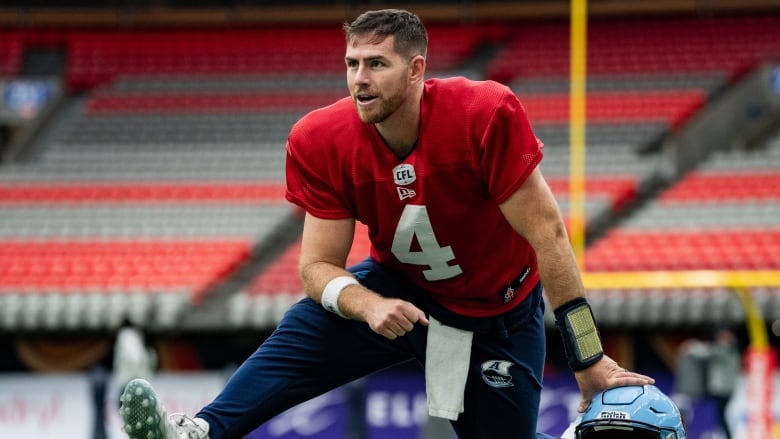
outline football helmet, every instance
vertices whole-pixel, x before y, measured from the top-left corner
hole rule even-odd
[[[575,439],[686,439],[686,434],[679,409],[672,400],[654,385],[628,386],[612,388],[597,395],[582,417],[581,421],[575,430]]]

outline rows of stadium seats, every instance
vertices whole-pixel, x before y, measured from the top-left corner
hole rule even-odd
[[[97,327],[112,327],[131,317],[139,324],[174,325],[185,308],[202,300],[212,287],[248,260],[254,246],[267,240],[291,213],[288,205],[242,200],[236,205],[229,200],[157,197],[145,198],[134,195],[124,199],[116,196],[77,200],[40,198],[0,203],[4,214],[0,218],[0,288],[3,305],[18,304],[8,309],[33,306],[40,301],[36,296],[66,295],[77,301],[87,300],[84,296],[105,296],[100,302],[116,312],[101,312],[89,317]],[[79,324],[93,309],[62,307],[57,310],[40,309],[34,313],[28,310],[29,327],[56,322]],[[8,312],[0,324],[13,327],[20,324],[19,317]],[[51,306],[64,304],[56,301]]]
[[[591,246],[586,253],[586,269],[593,271],[699,270],[780,270],[780,132],[763,144],[749,150],[722,151],[714,153],[696,169],[668,188]],[[677,288],[645,290],[597,290],[590,293],[595,306],[600,312],[599,319],[605,323],[629,321],[648,324],[662,322],[669,325],[684,324],[691,319],[716,324],[740,321],[742,307],[732,292],[725,288],[700,288],[683,290]],[[769,315],[777,315],[780,310],[780,289],[769,287],[751,288],[755,302]]]
[[[593,92],[588,95],[586,113],[589,121],[593,123],[618,121],[625,122],[662,122],[674,126],[683,122],[695,111],[701,107],[705,98],[705,90],[647,90],[620,92]],[[556,93],[534,94],[523,93],[522,85],[520,87],[523,103],[530,116],[536,123],[541,124],[567,121],[569,117],[569,93]]]
[[[780,269],[780,180],[780,136],[750,153],[735,151],[713,155],[698,168],[674,184],[591,247],[588,253],[588,269],[596,271],[631,270],[728,269]]]
[[[666,23],[655,22],[624,25],[598,24],[590,29],[590,58],[602,64],[589,66],[587,122],[587,184],[586,219],[617,213],[637,198],[644,185],[657,177],[661,158],[656,154],[639,154],[640,149],[684,124],[690,117],[707,104],[709,99],[758,58],[780,51],[780,40],[758,30],[777,25],[776,18],[750,17],[723,21],[723,32],[713,31],[719,24],[683,20]],[[522,99],[538,135],[545,143],[545,158],[541,166],[566,216],[569,207],[567,197],[569,168],[568,131],[568,37],[565,24],[520,26],[515,33],[515,40],[488,65],[487,77],[507,82]],[[722,246],[715,252],[707,244],[718,231],[702,232],[694,237],[670,231],[668,235],[651,233],[635,242],[635,236],[619,229],[588,251],[586,258],[589,270],[777,268],[777,207],[764,201],[755,203],[764,216],[742,210],[743,215],[733,216],[734,227],[718,240]],[[654,291],[651,295],[659,300],[646,301],[646,291],[600,291],[595,293],[595,306],[607,323],[631,320],[639,324],[685,323],[692,313],[711,313],[710,318],[738,319],[733,296],[727,289],[713,289],[705,295],[683,294],[678,290]],[[235,324],[268,325],[291,301],[300,296],[302,288],[295,269],[299,246],[293,246],[246,288],[246,293],[234,297],[231,316]],[[350,255],[350,263],[367,253],[364,231],[358,229],[355,239],[358,250]],[[777,186],[775,169],[765,178],[757,177],[754,186]],[[697,218],[687,211],[677,217],[697,231]],[[650,223],[674,215],[639,213],[633,219],[649,218]],[[772,301],[773,294],[768,294],[763,304],[780,311],[780,301]],[[655,31],[679,36],[671,39],[651,38]],[[745,47],[725,40],[732,38],[744,39]],[[758,229],[744,233],[751,222],[761,224]],[[673,310],[682,300],[688,313]],[[636,61],[647,51],[647,57],[639,69]],[[708,54],[717,45],[719,53],[714,59]],[[680,39],[693,40],[690,44],[678,44]],[[614,300],[614,294],[623,294],[623,300]],[[667,240],[675,243],[664,251]],[[665,300],[676,292],[677,300]],[[732,162],[739,167],[741,156]],[[730,28],[740,35],[733,38]],[[639,294],[643,300],[630,300]],[[708,321],[707,315],[696,321]],[[709,30],[702,38],[703,27]]]
[[[205,94],[188,93],[184,94],[173,94],[169,93],[156,95],[112,95],[104,94],[91,99],[87,108],[88,113],[96,115],[107,114],[129,114],[147,111],[155,112],[188,113],[206,112],[213,113],[228,111],[242,110],[279,112],[283,109],[303,109],[325,106],[346,95],[331,91],[317,93],[309,90],[305,93],[277,92],[272,90],[259,93],[250,93],[246,91],[219,94],[215,93]]]
[[[600,211],[588,211],[587,218],[605,217],[616,212],[655,180],[660,164],[658,155],[638,154],[640,150],[680,127],[707,103],[709,99],[757,59],[778,52],[780,41],[775,36],[769,37],[763,30],[777,25],[776,17],[737,17],[739,18],[630,20],[594,20],[588,30],[587,171],[588,179],[632,181],[634,187],[622,186],[626,189],[620,194],[588,191],[591,198],[609,200]],[[569,172],[569,141],[566,126],[569,115],[569,37],[567,23],[528,23],[515,27],[509,44],[495,56],[487,66],[486,77],[507,82],[522,99],[537,132],[546,144],[546,156],[541,168],[552,181],[563,179]],[[568,211],[566,195],[559,195],[564,212]],[[744,42],[744,47],[733,43],[733,38]],[[717,56],[711,56],[711,48],[716,48]]]
[[[65,79],[75,89],[86,93],[61,131],[29,162],[0,167],[0,242],[27,255],[0,273],[0,326],[71,325],[114,326],[128,317],[141,324],[174,325],[185,311],[250,258],[258,247],[276,237],[297,213],[283,198],[284,141],[291,125],[306,111],[346,95],[343,73],[343,37],[338,30],[313,29],[314,34],[293,29],[227,31],[174,31],[67,32],[68,66]],[[756,51],[748,57],[732,53],[738,47],[710,30],[710,20],[629,23],[594,23],[590,56],[608,60],[593,68],[589,83],[586,217],[589,223],[623,211],[659,173],[660,155],[638,152],[683,124],[755,56],[779,50],[777,36],[758,35],[752,26],[776,26],[775,18],[746,17],[716,22],[746,34],[735,37]],[[705,166],[650,204],[588,250],[589,269],[610,270],[665,268],[777,268],[777,208],[770,203],[746,203],[740,193],[731,195],[740,202],[731,216],[702,205],[699,191],[713,181]],[[520,96],[546,149],[542,168],[564,212],[568,216],[568,92],[565,24],[431,27],[430,74],[455,74],[481,44],[509,44],[485,65],[486,77],[504,80]],[[267,328],[303,290],[296,269],[300,245],[294,243],[263,269],[229,304],[232,323]],[[660,221],[720,218],[711,232],[692,238]],[[698,32],[722,43],[727,54],[696,68],[694,62],[702,59]],[[775,167],[749,178],[726,172],[733,182],[754,187],[778,187]],[[359,226],[350,264],[369,253],[364,226]],[[749,250],[713,250],[704,243],[722,235],[724,246],[739,245]],[[680,38],[652,39],[654,31],[690,36],[694,43],[678,45]],[[641,55],[633,47],[641,47],[649,67],[639,70],[627,64]],[[675,243],[660,250],[638,250],[638,244]],[[746,222],[735,214],[754,209]],[[99,260],[79,249],[88,249],[106,258]],[[778,196],[776,191],[766,190],[768,199]],[[87,317],[98,306],[107,310]],[[605,42],[619,40],[613,51]],[[665,49],[673,62],[660,58]],[[741,159],[724,159],[737,167]],[[649,217],[647,230],[638,223]],[[679,209],[682,200],[694,207]],[[636,231],[647,235],[635,241]],[[741,238],[762,235],[764,240]]]
[[[591,219],[619,212],[628,204],[636,198],[643,182],[653,179],[659,168],[658,157],[640,155],[635,151],[671,127],[671,121],[680,107],[659,105],[646,113],[646,118],[623,119],[622,113],[605,111],[603,118],[588,126],[589,131],[586,194],[586,219]],[[302,285],[297,272],[297,259],[300,249],[299,245],[293,245],[272,265],[258,275],[242,294],[237,295],[232,299],[230,319],[234,324],[263,327],[273,323],[280,317],[280,311],[302,295]],[[565,145],[568,130],[565,125],[567,117],[562,110],[552,117],[537,124],[534,115],[534,107],[528,107],[529,113],[538,135],[545,141],[545,157],[542,167],[549,184],[560,204],[564,215],[568,215],[569,207],[567,195],[569,187],[569,152]],[[369,246],[367,240],[365,227],[358,227],[355,236],[355,243],[347,263],[354,263],[367,255]],[[696,94],[696,100],[685,109],[686,116],[701,104],[701,94]],[[545,99],[540,96],[539,103]],[[641,105],[637,100],[634,105]]]
[[[241,293],[234,295],[229,302],[229,310],[228,319],[231,324],[242,327],[246,326],[264,328],[277,322],[285,310],[294,302],[300,299],[303,294],[303,286],[297,270],[301,247],[299,241],[292,245],[268,267],[257,275],[244,289]],[[366,226],[358,222],[355,231],[353,245],[347,260],[347,266],[354,265],[369,255],[370,245],[367,236],[368,230]]]
[[[64,78],[72,89],[86,91],[85,98],[77,102],[68,122],[31,162],[8,165],[0,175],[0,204],[5,214],[0,219],[0,240],[29,254],[0,275],[0,299],[9,311],[0,315],[0,325],[7,327],[115,327],[128,319],[138,324],[168,327],[180,323],[184,311],[205,298],[209,291],[254,257],[262,245],[285,227],[295,210],[283,200],[284,140],[291,124],[307,110],[344,95],[343,79],[326,81],[325,98],[317,101],[313,92],[324,82],[303,71],[298,79],[287,75],[302,61],[304,69],[327,60],[340,74],[343,70],[343,38],[337,30],[329,36],[288,30],[275,31],[65,32],[69,60]],[[91,256],[78,248],[111,249]],[[291,47],[279,50],[280,34]],[[322,50],[329,40],[337,54]],[[283,74],[269,74],[281,64],[285,66]]]
[[[725,85],[731,73],[724,68],[689,69],[682,65],[671,65],[650,55],[646,61],[652,65],[645,69],[635,70],[619,65],[588,66],[587,135],[587,155],[586,172],[594,187],[601,182],[612,182],[610,191],[596,189],[587,191],[591,201],[586,207],[586,217],[589,221],[614,215],[656,180],[661,164],[659,154],[639,154],[641,150],[680,126],[705,105],[710,97]],[[486,77],[507,82],[523,101],[538,135],[545,143],[545,158],[541,168],[556,189],[563,212],[569,214],[565,180],[570,172],[568,127],[569,109],[569,47],[568,28],[565,23],[529,23],[514,27],[510,42],[488,63]],[[620,21],[596,22],[589,27],[588,56],[589,63],[606,62],[613,56],[628,63],[650,44],[654,50],[685,54],[694,47],[670,47],[676,40],[647,41],[657,26],[673,28],[675,35],[695,31],[686,20],[657,22],[652,20],[626,24]],[[600,52],[619,49],[626,45],[621,57],[611,53],[602,60]],[[623,42],[608,43],[614,39],[620,40],[624,33],[631,34],[631,44]],[[632,51],[629,57],[625,52],[629,47]]]
[[[588,73],[594,75],[661,75],[671,73],[724,75],[728,78],[733,78],[752,66],[759,60],[778,54],[779,34],[771,30],[780,27],[780,18],[775,15],[749,16],[674,19],[666,18],[616,21],[612,20],[595,20],[588,26]],[[508,82],[520,77],[567,77],[569,62],[569,36],[566,22],[547,24],[528,24],[516,27],[513,42],[493,60],[488,70],[489,78]]]
[[[291,74],[311,76],[315,73],[341,73],[343,69],[344,36],[338,28],[295,27],[242,30],[161,31],[115,32],[74,32],[69,35],[69,59],[67,77],[72,87],[89,88],[112,79],[118,75],[169,74]],[[449,70],[469,55],[484,38],[496,38],[495,26],[430,26],[430,51],[436,55],[429,58],[429,68],[435,71]]]
[[[284,228],[295,211],[283,198],[284,133],[303,110],[295,109],[293,114],[263,116],[262,111],[234,100],[225,101],[221,112],[172,108],[152,99],[151,105],[132,105],[139,93],[132,91],[134,81],[121,79],[91,90],[84,100],[77,101],[66,125],[36,155],[35,160],[4,166],[0,176],[0,240],[15,262],[0,273],[0,301],[9,311],[0,314],[0,327],[95,328],[116,327],[128,319],[137,324],[170,327],[180,323],[184,311],[204,299],[214,287],[257,255],[258,248]],[[161,77],[142,81],[142,87],[163,88],[177,80]],[[114,102],[117,107],[99,110],[100,102]],[[22,251],[26,257],[11,256]]]
[[[126,241],[109,240],[66,241],[48,240],[44,242],[6,241],[0,254],[2,286],[7,288],[44,290],[50,288],[67,293],[66,289],[89,290],[131,289],[148,287],[173,288],[183,288],[202,287],[232,268],[232,264],[240,260],[238,256],[248,251],[248,243],[244,241],[160,241],[154,240],[146,242],[133,237]]]
[[[71,207],[78,204],[116,201],[123,202],[136,201],[144,203],[158,203],[195,201],[199,204],[216,203],[223,204],[241,202],[256,202],[261,200],[276,201],[282,198],[283,188],[279,183],[266,184],[253,182],[208,183],[201,181],[171,183],[167,182],[155,183],[144,182],[95,184],[85,182],[71,183],[59,181],[54,183],[35,183],[8,185],[0,187],[0,204],[8,204],[12,203],[29,204],[45,202],[51,204],[67,204]]]

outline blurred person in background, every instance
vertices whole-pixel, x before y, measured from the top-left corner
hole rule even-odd
[[[708,399],[715,404],[717,426],[725,437],[729,439],[732,437],[726,414],[728,405],[735,391],[742,372],[742,357],[736,335],[728,328],[717,328],[709,331],[702,337],[687,340],[680,347],[680,354],[678,359],[677,382],[677,391],[691,400],[699,400]]]
[[[596,393],[616,386],[652,384],[652,378],[626,370],[605,355],[558,206],[538,167],[542,157],[542,144],[534,134],[522,105],[508,87],[492,81],[477,82],[459,78],[426,80],[427,32],[419,17],[404,10],[367,11],[345,27],[347,83],[351,96],[304,116],[291,130],[287,144],[287,199],[306,210],[299,266],[307,297],[291,307],[270,337],[237,370],[221,393],[194,417],[180,416],[170,419],[146,380],[131,380],[123,394],[120,412],[130,438],[241,438],[282,411],[366,375],[412,359],[424,366],[429,414],[449,420],[461,439],[512,437],[518,439],[535,438],[545,354],[542,285],[555,314],[569,362],[581,392],[580,412],[588,408]],[[344,265],[352,245],[356,220],[368,225],[371,256],[348,270]]]
[[[144,334],[137,328],[128,324],[121,327],[117,334],[116,340],[114,346],[112,379],[119,389],[123,390],[126,384],[132,380],[138,378],[150,379],[155,371],[157,364],[157,357],[155,352],[152,348],[147,347]]]
[[[713,339],[709,346],[706,376],[707,392],[710,398],[715,402],[719,424],[726,438],[731,439],[732,436],[726,415],[727,406],[736,388],[742,369],[742,360],[735,334],[727,329],[718,329],[715,333]]]

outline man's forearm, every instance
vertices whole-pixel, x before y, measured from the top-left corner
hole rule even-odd
[[[305,293],[311,298],[319,303],[323,303],[323,293],[331,282],[335,279],[343,277],[355,278],[354,276],[343,268],[327,262],[317,262],[301,267],[301,276],[303,281]],[[338,313],[347,318],[359,320],[365,320],[364,311],[369,308],[369,302],[381,296],[359,284],[341,284],[342,287],[338,296],[337,303]]]
[[[300,273],[305,293],[314,300],[321,303],[323,290],[329,281],[339,276],[350,276],[352,275],[343,268],[328,262],[320,261],[300,265]]]
[[[574,299],[585,296],[585,292],[574,255],[565,232],[559,233],[553,238],[554,244],[537,249],[537,261],[539,268],[540,279],[551,306],[553,310]]]

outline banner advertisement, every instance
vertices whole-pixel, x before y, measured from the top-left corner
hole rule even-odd
[[[401,374],[388,372],[369,376],[365,383],[365,437],[369,439],[414,438],[424,439],[423,431],[428,418],[423,375],[413,373]],[[555,436],[561,434],[577,416],[577,407],[580,401],[580,394],[573,377],[568,374],[546,376],[540,403],[537,431]],[[673,377],[667,374],[653,374],[657,387],[671,396],[681,410],[689,439],[725,439],[717,423],[717,409],[714,402],[704,397],[692,400],[675,392],[675,383]],[[738,389],[728,409],[728,420],[735,438],[747,439],[745,432],[750,406],[747,402],[744,377],[738,385]],[[775,425],[780,423],[780,399],[775,391],[773,402],[773,416]],[[780,388],[780,375],[774,375],[774,388]]]
[[[364,410],[366,438],[371,439],[384,439],[413,438],[420,437],[420,433],[428,420],[427,403],[425,388],[425,379],[423,374],[410,372],[406,373],[388,372],[371,375],[365,379],[364,388]]]
[[[349,437],[364,439],[426,438],[424,432],[428,420],[423,373],[389,371],[372,375],[362,380],[334,390],[282,413],[250,434],[249,439],[343,439]],[[42,375],[23,374],[0,375],[0,436],[4,439],[95,439],[95,428],[104,421],[106,439],[125,439],[118,413],[119,386],[111,383],[105,391],[104,418],[96,418],[95,385],[87,374]],[[151,378],[156,390],[170,413],[194,414],[216,396],[224,386],[226,375],[221,373],[188,373],[184,374],[160,374]],[[545,387],[542,394],[537,430],[554,436],[561,434],[577,415],[576,409],[580,396],[572,376],[564,374],[545,377]],[[715,404],[703,397],[695,400],[687,399],[674,392],[673,376],[654,374],[658,387],[672,397],[681,409],[688,433],[688,439],[712,439],[725,438],[718,427]],[[747,394],[748,378],[743,375],[727,410],[727,419],[735,439],[748,439],[748,426],[755,400]],[[780,392],[773,392],[772,407],[772,422],[776,430],[780,420]],[[780,388],[780,375],[774,373],[772,380],[774,389]]]
[[[95,426],[95,412],[93,395],[89,380],[86,375],[53,375],[5,374],[0,376],[0,436],[4,439],[88,439],[92,438]]]
[[[250,434],[247,439],[291,439],[314,438],[326,438],[339,439],[348,437],[349,428],[348,423],[349,416],[348,411],[349,404],[347,391],[343,388],[339,388],[292,408],[277,416]]]

